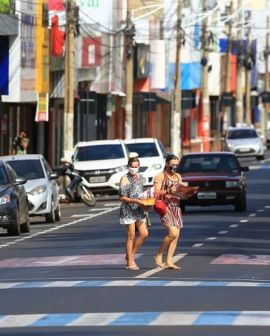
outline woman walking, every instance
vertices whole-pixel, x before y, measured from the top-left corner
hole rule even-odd
[[[128,173],[121,178],[119,192],[120,200],[122,203],[120,209],[120,223],[126,226],[126,258],[127,264],[126,268],[130,270],[139,270],[139,268],[135,262],[135,256],[137,252],[142,245],[144,241],[148,236],[148,231],[146,223],[146,214],[144,210],[146,208],[143,203],[138,197],[143,191],[143,185],[138,174],[140,163],[138,157],[131,157],[128,162]],[[138,236],[136,238],[136,228],[138,232]]]
[[[182,184],[182,179],[179,173],[175,173],[179,163],[178,157],[172,154],[169,154],[166,159],[164,171],[160,173],[155,177],[154,182],[154,190],[155,194],[160,196],[164,201],[166,203],[167,207],[165,215],[161,217],[161,221],[163,225],[167,229],[168,233],[164,238],[156,255],[154,259],[157,266],[176,270],[181,268],[173,263],[173,257],[176,249],[180,234],[180,231],[183,226],[182,215],[180,207],[179,208],[180,197],[174,195],[179,184]],[[166,262],[163,264],[163,253],[167,250]]]

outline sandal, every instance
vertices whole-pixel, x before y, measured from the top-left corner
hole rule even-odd
[[[181,270],[181,267],[178,266],[174,264],[170,264],[172,265],[165,265],[165,269],[169,269],[170,271],[170,269],[173,270]]]
[[[162,262],[159,258],[155,256],[154,259],[156,266],[163,268],[165,267],[165,263]]]
[[[133,264],[129,266],[126,266],[126,269],[129,270],[135,271],[141,269],[135,264]]]

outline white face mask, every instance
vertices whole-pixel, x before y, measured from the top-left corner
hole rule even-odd
[[[134,175],[138,173],[139,172],[139,168],[129,167],[128,166],[129,173],[132,175]]]

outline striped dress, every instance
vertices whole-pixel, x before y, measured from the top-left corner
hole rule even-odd
[[[164,198],[165,203],[167,204],[167,208],[166,213],[161,219],[163,226],[168,227],[175,226],[179,228],[179,229],[183,227],[182,213],[180,207],[179,208],[180,201],[180,197],[171,195],[166,195]],[[179,181],[173,181],[168,178],[166,174],[165,175],[163,190],[169,190],[172,185],[176,186],[176,187],[180,184]]]

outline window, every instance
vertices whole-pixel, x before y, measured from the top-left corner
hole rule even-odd
[[[74,161],[80,161],[97,160],[101,160],[118,159],[125,158],[124,151],[122,145],[115,144],[113,145],[98,145],[88,146],[78,147],[74,155]]]
[[[139,158],[146,157],[155,157],[159,156],[159,154],[155,143],[134,143],[130,144],[126,144],[127,147],[129,152],[134,152],[138,153]]]
[[[258,136],[255,130],[253,129],[240,129],[238,130],[232,130],[228,132],[228,134],[227,138],[232,140],[235,139],[242,139],[253,138],[257,138]]]
[[[41,163],[39,159],[35,159],[31,160],[18,160],[10,161],[8,162],[10,166],[14,169],[17,175],[18,176],[23,177],[27,180],[37,179],[46,177],[44,175],[44,174]]]

